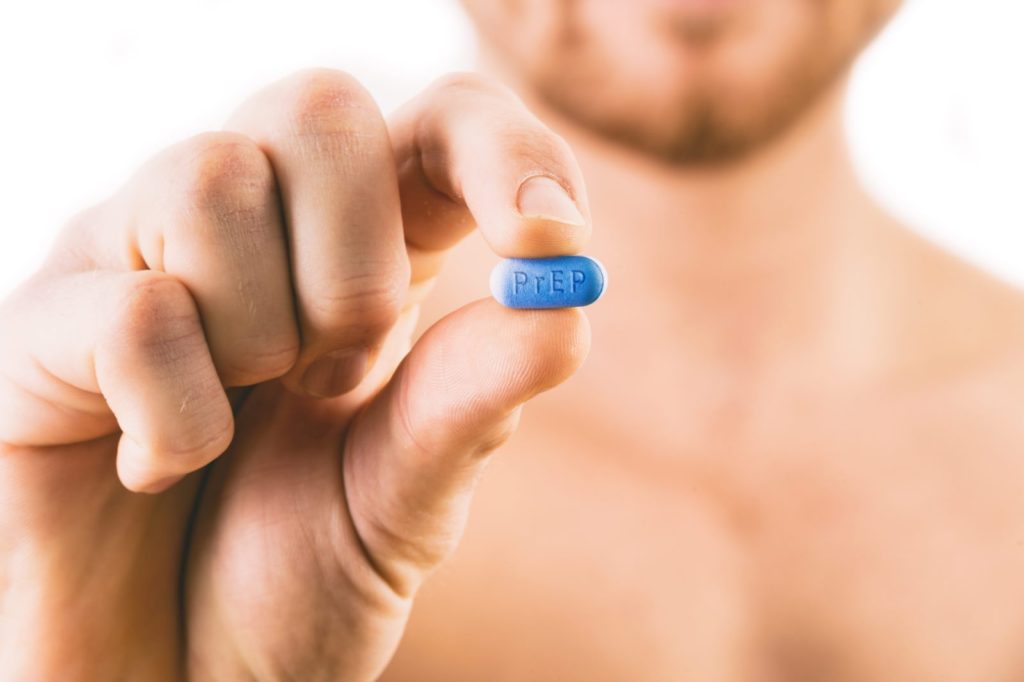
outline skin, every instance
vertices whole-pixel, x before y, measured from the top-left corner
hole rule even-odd
[[[1024,298],[910,234],[860,190],[843,146],[839,116],[845,66],[893,8],[889,1],[740,3],[556,3],[470,3],[494,76],[512,85],[554,133],[495,81],[465,75],[443,79],[385,122],[361,86],[337,71],[306,72],[272,85],[241,107],[223,132],[203,134],[158,155],[114,196],[74,218],[44,267],[2,306],[0,411],[0,677],[14,679],[374,679],[393,656],[415,595],[417,606],[385,679],[1011,680],[1020,677],[1024,551],[1020,404],[1024,391]],[[597,342],[587,364],[557,393],[533,397],[574,374],[589,347],[590,327],[581,311],[509,311],[483,299],[493,254],[531,256],[578,251],[587,245],[592,219],[600,227],[588,247],[606,263],[612,287],[589,314]],[[593,72],[605,67],[606,89],[550,95],[556,85]],[[477,497],[460,550],[420,589],[460,537],[473,487]],[[509,437],[529,399],[524,426],[480,479],[489,452]]]
[[[748,25],[751,32],[689,46],[645,30],[667,11],[663,5],[614,3],[468,2],[483,37],[487,68],[515,85],[535,111],[571,143],[586,176],[596,230],[589,250],[601,257],[611,277],[607,295],[588,312],[596,342],[585,366],[565,387],[530,404],[519,430],[481,483],[461,547],[419,594],[409,627],[385,680],[654,680],[749,681],[885,680],[946,681],[1011,680],[1024,677],[1024,612],[1015,606],[1024,598],[1024,419],[1024,296],[918,237],[878,207],[858,184],[842,132],[843,58],[825,88],[776,94],[798,98],[760,109],[753,88],[700,89],[692,82],[780,83],[779,63],[825,24],[859,35],[828,34],[828,42],[860,48],[875,30],[870,24],[820,22],[832,12],[885,16],[892,3],[801,2],[723,4],[719,22]],[[472,238],[454,253],[434,295],[442,308],[481,290],[483,243]],[[595,62],[607,67],[604,90],[546,96],[548,83],[585,78]],[[694,100],[698,111],[725,111],[705,121],[712,142],[687,138]],[[696,5],[680,1],[671,10],[677,23],[710,21]],[[764,125],[779,108],[801,111],[781,129]],[[759,10],[792,14],[788,32],[779,31]],[[744,50],[758,57],[748,63],[723,60]],[[745,95],[734,114],[722,100]],[[645,87],[652,72],[662,87]]]
[[[590,328],[579,310],[515,312],[483,299],[453,311],[410,346],[418,309],[451,246],[480,222],[498,253],[531,257],[579,250],[590,236],[583,183],[571,151],[505,88],[472,75],[447,76],[385,121],[362,86],[340,71],[307,71],[271,85],[242,106],[222,132],[201,134],[158,155],[114,196],[73,219],[42,269],[2,306],[2,366],[0,448],[0,678],[23,680],[175,680],[374,679],[392,656],[419,583],[458,541],[472,488],[490,452],[514,430],[522,403],[571,375],[588,351]]]

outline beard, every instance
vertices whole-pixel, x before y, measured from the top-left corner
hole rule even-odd
[[[722,22],[681,20],[659,24],[655,37],[666,40],[692,66],[681,78],[666,78],[656,86],[638,73],[630,74],[605,41],[584,31],[576,21],[564,21],[560,35],[543,59],[533,61],[527,79],[533,92],[554,112],[597,135],[676,167],[724,164],[752,154],[789,130],[828,92],[843,81],[856,56],[884,24],[890,12],[868,4],[869,10],[852,20],[846,15],[844,24],[832,27],[825,16],[777,48],[768,63],[751,65],[747,72],[716,68],[716,52],[729,40],[732,27]]]

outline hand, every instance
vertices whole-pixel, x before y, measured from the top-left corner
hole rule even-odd
[[[583,182],[570,150],[505,89],[468,74],[443,78],[385,122],[366,90],[344,73],[315,70],[286,79],[257,94],[232,117],[227,131],[200,135],[159,154],[113,197],[73,219],[44,266],[0,307],[0,678],[21,680],[178,679],[369,679],[379,674],[396,648],[417,586],[458,541],[473,485],[489,453],[513,432],[522,403],[570,376],[590,344],[588,326],[580,310],[513,311],[483,299],[447,315],[409,348],[419,304],[441,267],[445,252],[475,226],[501,256],[540,256],[576,252],[589,238]]]

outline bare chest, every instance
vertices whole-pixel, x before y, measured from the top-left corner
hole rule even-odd
[[[529,425],[493,464],[482,483],[461,550],[422,590],[405,640],[387,679],[446,680],[794,680],[1011,680],[1024,675],[1024,487],[1024,448],[994,433],[972,435],[972,426],[936,422],[928,427],[896,419],[809,430],[801,437],[738,453],[708,442],[703,451],[663,457],[632,449],[635,438],[592,422]]]

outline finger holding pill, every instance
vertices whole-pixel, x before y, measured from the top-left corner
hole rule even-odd
[[[527,309],[543,309],[587,306],[596,301],[604,291],[607,277],[603,266],[596,260],[583,256],[574,255],[535,259],[511,258],[499,262],[491,272],[490,287],[493,297],[505,307]]]

